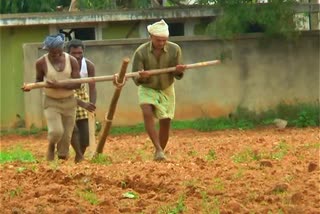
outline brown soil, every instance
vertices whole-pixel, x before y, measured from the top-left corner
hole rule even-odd
[[[11,162],[1,165],[1,213],[146,213],[178,213],[179,209],[186,213],[297,213],[320,213],[319,147],[320,141],[318,128],[294,129],[277,130],[272,128],[266,128],[246,131],[240,130],[217,131],[208,133],[198,132],[193,130],[173,131],[166,152],[168,160],[164,162],[156,162],[152,161],[153,153],[153,147],[146,134],[113,136],[108,138],[104,152],[111,157],[112,164],[106,165],[85,161],[79,164],[73,164],[73,151],[69,160],[63,162],[59,161],[49,163],[44,160],[47,146],[46,135],[34,137],[6,136],[1,138],[1,151],[20,144],[25,149],[32,151],[38,162],[34,163]],[[90,193],[98,198],[91,202],[83,196],[85,192]],[[139,198],[133,199],[122,196],[127,192],[135,192]]]

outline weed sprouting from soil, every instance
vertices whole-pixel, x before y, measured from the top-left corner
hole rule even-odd
[[[250,148],[247,148],[239,152],[232,156],[232,160],[236,163],[245,163],[250,162],[256,160],[260,160],[260,156]]]
[[[97,205],[101,202],[100,201],[97,195],[91,190],[78,190],[77,193],[78,196],[83,199],[89,202],[89,203],[93,205]]]
[[[185,212],[187,209],[185,205],[185,195],[181,195],[183,196],[180,196],[177,202],[173,205],[166,206],[160,207],[160,209],[158,213],[159,214],[179,214]]]
[[[279,144],[275,146],[275,152],[272,153],[271,156],[272,159],[280,160],[284,158],[285,154],[286,156],[290,148],[288,144],[283,140],[279,143]]]
[[[205,157],[206,160],[209,161],[213,161],[217,159],[217,157],[216,152],[212,149],[210,149],[208,153]]]
[[[219,214],[220,212],[219,206],[219,202],[218,198],[215,197],[211,198],[208,196],[207,192],[203,191],[201,191],[201,198],[202,196],[201,204],[202,210],[204,214]]]
[[[16,197],[21,195],[22,191],[22,188],[21,187],[17,187],[17,188],[9,190],[8,193],[9,197],[12,198]]]
[[[94,163],[104,165],[108,165],[112,164],[112,160],[111,157],[105,154],[99,154],[97,155],[91,159],[91,162]]]

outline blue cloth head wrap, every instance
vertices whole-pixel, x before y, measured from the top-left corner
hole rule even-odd
[[[65,47],[64,46],[64,41],[65,37],[64,34],[60,33],[56,35],[50,35],[46,37],[43,43],[44,45],[43,49],[61,48]]]

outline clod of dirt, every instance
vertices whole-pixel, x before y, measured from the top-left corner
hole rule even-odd
[[[23,213],[21,209],[16,207],[13,207],[12,210],[12,214],[18,214]]]
[[[238,202],[233,200],[234,201],[230,201],[227,206],[230,209],[235,213],[245,213],[247,210],[243,205]]]
[[[274,165],[270,162],[272,161],[266,160],[261,160],[260,162],[260,166],[265,167],[271,167]]]
[[[287,183],[279,183],[281,184],[276,184],[272,191],[273,192],[286,192],[288,190],[289,186]]]
[[[308,172],[310,172],[315,171],[318,167],[318,165],[316,163],[310,162],[308,166]]]
[[[303,201],[303,194],[298,192],[299,193],[296,193],[291,196],[291,200],[293,204],[301,204]]]

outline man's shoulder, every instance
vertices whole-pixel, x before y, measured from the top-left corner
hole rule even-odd
[[[40,57],[36,60],[36,64],[44,64],[45,62],[45,58],[47,55],[48,54],[44,54],[44,55]]]
[[[146,42],[140,45],[136,50],[137,52],[140,51],[147,49],[150,45],[150,41],[149,41],[147,42]]]
[[[87,65],[92,66],[94,66],[94,63],[90,60],[88,58],[84,58]]]
[[[167,46],[170,47],[176,48],[177,49],[181,47],[176,43],[169,41],[167,41]]]

